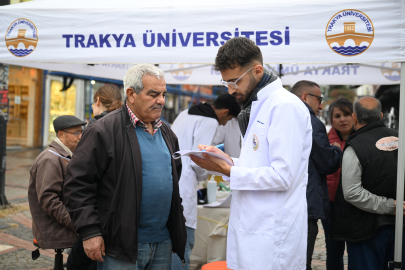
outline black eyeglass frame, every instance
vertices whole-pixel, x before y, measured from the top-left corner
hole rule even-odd
[[[307,94],[311,96],[316,97],[319,99],[319,104],[321,104],[323,100],[323,98],[324,97],[315,95],[308,93]]]
[[[61,130],[67,133],[69,133],[77,137],[82,134],[83,134],[83,130],[79,132],[80,131],[74,132],[67,131],[65,130]]]

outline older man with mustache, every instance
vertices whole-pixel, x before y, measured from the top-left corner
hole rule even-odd
[[[181,171],[181,160],[174,161],[172,154],[179,150],[177,136],[160,119],[162,109],[165,103],[166,85],[163,72],[157,67],[147,64],[140,64],[131,68],[125,76],[124,83],[127,99],[122,108],[110,113],[86,129],[81,142],[77,147],[74,157],[68,166],[67,181],[64,187],[64,193],[66,200],[66,207],[71,216],[74,226],[83,239],[83,247],[88,257],[98,261],[98,269],[128,269],[141,270],[145,269],[166,270],[169,264],[172,252],[176,253],[183,262],[186,242],[186,230],[178,183]]]

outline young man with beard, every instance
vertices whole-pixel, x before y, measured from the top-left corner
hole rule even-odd
[[[199,144],[211,144],[216,133],[218,125],[226,125],[229,120],[237,116],[240,111],[240,107],[235,98],[227,93],[219,96],[212,105],[205,103],[201,103],[193,106],[179,114],[172,126],[172,129],[178,138],[179,142],[180,150],[197,150]],[[182,174],[179,182],[180,194],[183,200],[184,214],[186,219],[187,241],[185,256],[185,264],[184,266],[176,254],[172,255],[171,270],[190,269],[190,262],[189,258],[194,245],[194,234],[197,224],[197,181],[201,181],[207,179],[207,172],[196,165],[187,157],[182,157]]]
[[[230,167],[225,161],[205,155],[205,159],[191,158],[195,163],[205,169],[219,172],[228,176],[223,178],[229,180],[233,193],[228,233],[227,254],[227,267],[235,270],[297,269],[302,270],[306,268],[307,228],[307,213],[306,192],[308,177],[308,162],[312,144],[312,132],[310,114],[304,104],[294,95],[282,87],[281,80],[263,67],[263,58],[259,47],[252,41],[244,37],[236,37],[228,41],[219,49],[215,62],[215,68],[221,72],[223,84],[228,87],[229,93],[235,96],[242,107],[238,120],[243,138],[240,159],[231,158],[215,147],[200,144],[199,148],[218,153],[231,160],[234,165]]]

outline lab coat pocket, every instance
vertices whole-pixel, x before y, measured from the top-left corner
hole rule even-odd
[[[253,155],[253,157],[257,157],[261,159],[262,159],[262,156],[266,154],[266,150],[268,146],[266,135],[266,129],[263,124],[256,123],[253,127],[251,133],[249,137],[250,141],[247,142],[248,149],[247,149],[249,153]]]
[[[240,220],[240,230],[246,233],[255,234],[259,234],[263,235],[272,236],[273,235],[276,210],[272,208],[274,208],[274,204],[271,203],[272,199],[270,194],[266,191],[244,191],[244,195],[242,202],[242,206]]]

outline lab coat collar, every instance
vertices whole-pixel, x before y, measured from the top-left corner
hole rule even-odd
[[[260,91],[258,92],[257,96],[257,100],[265,99],[269,96],[270,96],[272,92],[278,89],[283,88],[282,82],[280,78],[277,78],[275,81],[269,84]]]

